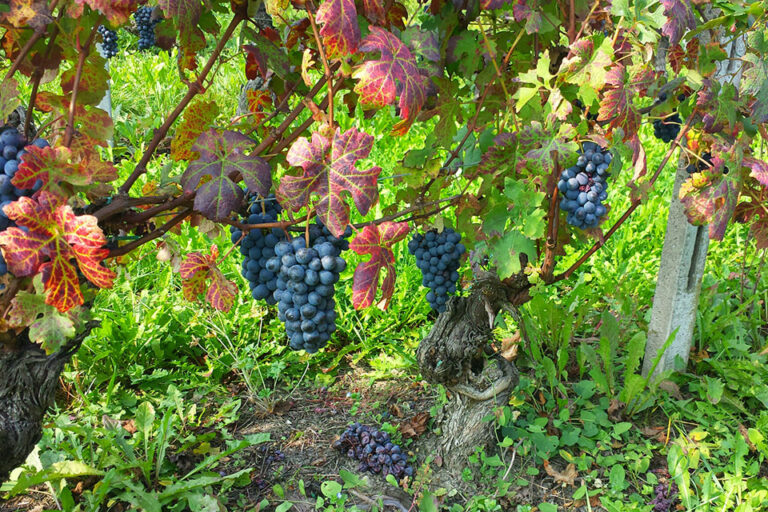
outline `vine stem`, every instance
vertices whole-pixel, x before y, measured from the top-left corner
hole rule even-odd
[[[108,258],[114,258],[128,253],[150,241],[160,237],[182,221],[192,213],[192,208],[187,208],[175,216],[160,228],[155,230],[141,238],[111,251],[107,257]]]
[[[580,258],[565,271],[554,278],[552,283],[568,278],[582,265],[589,259],[589,257],[602,247],[605,243],[619,228],[630,216],[641,203],[640,199],[633,199],[632,203],[620,218],[614,223],[601,240],[596,241],[589,250],[584,253]],[[680,131],[653,175],[649,181],[649,186],[653,185],[668,162],[678,145],[689,129],[698,112],[696,107],[689,117],[686,123]]]
[[[24,136],[28,137],[30,127],[35,103],[43,73],[42,66],[35,68],[32,78],[32,88],[29,100],[23,131]],[[57,22],[52,29],[45,53],[44,61],[48,59],[52,51],[54,42],[59,34],[59,26]],[[59,21],[63,15],[63,11],[62,10],[57,21]]]
[[[334,106],[333,97],[334,95],[332,79],[332,72],[323,46],[320,37],[316,22],[313,14],[310,10],[311,1],[306,7],[308,16],[318,48],[318,49],[324,69],[326,81],[328,85],[328,113],[329,125],[333,130],[334,124]]]
[[[186,108],[194,97],[202,92],[204,80],[215,64],[217,60],[236,28],[243,19],[242,14],[238,11],[233,17],[208,60],[195,81],[188,84],[188,91],[176,107],[168,116],[160,128],[156,130],[150,143],[132,173],[118,190],[118,194],[127,194],[133,185],[147,170],[147,166],[157,148],[168,132],[175,121]]]
[[[70,100],[67,123],[63,143],[64,147],[70,147],[74,136],[74,127],[76,106],[76,102],[85,62],[86,59],[90,53],[90,49],[100,24],[100,19],[93,26],[84,47],[79,48],[80,53],[79,56]]]
[[[555,252],[557,244],[557,238],[559,218],[557,207],[558,190],[557,186],[560,169],[559,156],[557,151],[552,151],[551,153],[554,163],[551,179],[548,192],[550,196],[550,202],[548,214],[547,237],[545,244],[545,255],[541,270],[541,274],[542,280],[546,283],[551,282],[555,265]]]

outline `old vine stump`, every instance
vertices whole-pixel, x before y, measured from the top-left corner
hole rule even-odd
[[[0,339],[0,455],[0,484],[8,479],[11,471],[24,462],[42,436],[42,425],[45,413],[52,402],[59,383],[59,376],[65,365],[79,348],[84,338],[90,332],[92,325],[65,346],[62,350],[51,355],[47,355],[35,344],[29,342],[24,332],[14,339]],[[9,337],[11,333],[4,333],[4,338]]]
[[[511,392],[518,382],[518,373],[514,366],[497,354],[489,353],[493,321],[497,312],[509,305],[508,290],[494,277],[487,277],[476,282],[470,295],[466,297],[454,297],[449,300],[446,311],[439,316],[428,336],[423,339],[417,350],[417,356],[422,375],[433,384],[443,384],[450,392],[450,399],[436,419],[442,434],[436,440],[436,451],[442,457],[443,465],[449,473],[458,478],[467,464],[467,458],[474,453],[477,447],[489,448],[495,445],[495,423],[483,419],[493,415],[498,407],[508,403]]]

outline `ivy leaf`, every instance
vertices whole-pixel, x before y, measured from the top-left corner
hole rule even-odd
[[[622,128],[626,134],[632,134],[638,131],[641,120],[640,114],[633,109],[633,100],[634,93],[633,88],[630,84],[630,77],[626,68],[622,64],[617,64],[606,74],[606,84],[609,88],[604,97],[600,107],[598,121],[610,121],[610,127],[614,129],[618,127]]]
[[[12,301],[8,314],[8,326],[18,328],[29,327],[29,340],[40,345],[49,354],[57,352],[66,341],[74,336],[76,332],[74,324],[81,312],[80,308],[75,308],[65,313],[61,313],[53,306],[46,304],[43,290],[42,277],[39,273],[33,280],[36,293],[31,293],[23,290],[18,292]]]
[[[323,24],[320,31],[328,58],[333,59],[353,54],[357,51],[360,40],[360,30],[357,20],[357,12],[354,0],[326,0],[318,7],[316,18],[317,22]]]
[[[360,52],[380,52],[379,60],[368,60],[352,74],[359,81],[354,90],[360,95],[360,101],[365,109],[379,109],[393,103],[399,95],[400,118],[404,119],[393,127],[392,134],[404,135],[415,120],[426,99],[426,79],[421,73],[412,54],[404,44],[390,32],[375,26],[370,26],[370,33],[363,40],[359,48]]]
[[[0,83],[0,119],[6,120],[9,114],[17,108],[21,104],[18,89],[18,82],[13,78],[9,78]]]
[[[662,27],[662,34],[668,37],[670,41],[670,45],[674,45],[679,42],[686,30],[692,30],[696,28],[696,20],[691,5],[690,0],[660,0],[664,10],[664,14],[667,18],[666,22]]]
[[[76,216],[62,198],[48,192],[43,191],[36,200],[23,196],[17,201],[5,206],[4,213],[20,227],[11,227],[0,234],[0,243],[10,272],[20,278],[42,273],[46,297],[45,302],[64,312],[82,304],[83,298],[79,283],[77,268],[93,284],[101,288],[111,288],[115,273],[99,264],[109,253],[108,249],[102,247],[105,243],[105,238],[94,217],[89,215]]]
[[[210,128],[212,124],[219,112],[217,104],[213,101],[196,100],[184,112],[182,121],[177,128],[174,137],[171,142],[171,158],[176,161],[199,158],[199,154],[192,151],[191,148],[197,139],[206,129]]]
[[[187,259],[181,263],[179,270],[182,281],[182,290],[186,299],[195,302],[200,294],[205,293],[207,301],[217,310],[225,312],[229,311],[233,305],[237,290],[235,283],[226,279],[216,264],[219,254],[217,246],[213,244],[209,256],[196,252],[188,254]],[[210,279],[210,285],[207,284]]]
[[[373,137],[352,127],[342,134],[338,127],[331,141],[316,132],[312,134],[311,141],[304,137],[297,139],[288,152],[286,159],[293,166],[301,167],[305,172],[300,176],[285,175],[282,179],[277,194],[279,202],[288,209],[295,212],[309,203],[310,194],[315,193],[321,197],[315,206],[317,215],[334,236],[341,236],[349,224],[350,209],[343,196],[344,192],[351,194],[358,211],[365,216],[378,197],[377,180],[382,168],[375,166],[361,172],[355,167],[356,161],[368,157],[373,143]]]
[[[376,295],[381,270],[386,269],[386,275],[382,283],[382,297],[380,303],[381,309],[387,309],[394,291],[395,277],[395,261],[392,246],[404,238],[410,229],[406,222],[385,222],[380,225],[367,225],[350,243],[350,248],[359,255],[370,254],[371,258],[366,262],[360,262],[355,270],[353,284],[353,304],[356,309],[363,309],[373,304]]]
[[[215,129],[210,129],[201,134],[190,150],[200,153],[200,158],[192,162],[181,177],[181,184],[185,191],[197,190],[193,208],[213,220],[226,219],[232,211],[240,205],[243,198],[243,192],[240,186],[234,181],[239,173],[249,190],[266,197],[271,186],[271,171],[269,165],[257,155],[246,153],[256,145],[253,140],[242,134],[232,131],[219,132]]]

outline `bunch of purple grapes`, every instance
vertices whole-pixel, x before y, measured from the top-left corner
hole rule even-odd
[[[21,164],[28,145],[25,139],[16,128],[5,128],[0,134],[0,232],[16,224],[8,218],[4,211],[4,207],[24,196],[30,196],[41,188],[43,183],[38,179],[32,189],[19,189],[11,183]],[[0,251],[0,276],[8,272],[7,265]],[[48,142],[41,138],[35,139],[31,144],[40,148],[49,146]]]
[[[654,492],[655,495],[649,504],[654,505],[653,512],[669,512],[675,509],[675,504],[677,503],[679,490],[676,484],[673,482],[669,484],[660,483],[655,487]]]
[[[139,50],[145,50],[150,48],[155,45],[155,26],[162,20],[158,19],[152,19],[153,8],[148,6],[143,6],[138,8],[134,15],[135,22],[139,35],[138,46]]]
[[[241,229],[230,228],[232,244],[236,243],[242,238],[239,249],[244,258],[242,265],[242,274],[248,281],[252,296],[256,300],[264,300],[269,304],[273,305],[277,303],[273,296],[273,292],[277,289],[277,274],[265,268],[267,261],[275,256],[275,247],[279,241],[286,239],[285,233],[280,229],[251,229],[243,238]],[[257,197],[250,198],[247,215],[244,220],[249,224],[262,224],[276,222],[281,211],[281,207],[273,194],[264,199]]]
[[[347,427],[339,439],[332,444],[333,448],[341,451],[349,457],[360,461],[358,471],[368,471],[374,473],[380,473],[384,476],[390,474],[399,480],[405,476],[412,476],[414,471],[412,466],[408,462],[407,457],[399,445],[392,443],[389,434],[372,427],[355,422]]]
[[[558,189],[564,196],[560,203],[560,208],[567,213],[567,222],[571,225],[583,229],[597,226],[601,218],[607,213],[607,209],[602,203],[607,197],[607,186],[608,168],[612,158],[611,153],[592,142],[585,142],[575,165],[562,171],[558,185]]]
[[[303,234],[288,241],[281,241],[274,248],[275,256],[266,262],[266,270],[277,275],[276,286],[273,296],[278,306],[278,317],[285,325],[290,347],[295,350],[303,349],[309,353],[313,353],[325,346],[336,329],[335,286],[347,265],[341,254],[350,247],[347,240],[333,236],[324,225],[316,224],[309,227],[309,247]],[[352,231],[349,226],[343,236],[348,237]]]
[[[108,28],[104,25],[100,25],[97,30],[102,37],[102,41],[101,47],[105,58],[110,59],[118,54],[118,43],[117,32]]]
[[[460,243],[461,235],[450,228],[446,228],[441,232],[432,229],[424,234],[415,234],[408,244],[408,251],[416,257],[418,267],[422,272],[422,285],[431,288],[426,297],[432,309],[440,313],[444,312],[449,295],[456,293],[459,276],[458,270],[461,264],[461,258],[465,251],[465,246]]]
[[[674,114],[663,119],[656,119],[653,121],[654,131],[654,136],[666,143],[668,143],[676,138],[680,130],[682,121],[677,112],[674,113]]]

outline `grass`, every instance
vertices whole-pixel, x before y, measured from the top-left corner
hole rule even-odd
[[[765,356],[756,355],[765,347],[765,279],[758,270],[761,258],[743,225],[730,226],[725,241],[711,244],[697,318],[696,351],[687,371],[675,376],[660,389],[645,389],[635,395],[641,404],[632,414],[615,408],[615,401],[628,397],[626,376],[631,375],[633,343],[647,328],[674,176],[670,169],[663,174],[654,193],[604,247],[571,280],[541,292],[543,300],[523,307],[530,337],[515,361],[523,376],[512,402],[498,421],[503,449],[498,457],[479,452],[468,465],[483,492],[474,497],[446,494],[430,481],[430,458],[419,452],[420,476],[412,492],[424,511],[432,500],[452,510],[550,510],[568,503],[608,510],[652,510],[649,501],[657,484],[675,482],[683,510],[758,510],[768,506],[767,468],[768,384]],[[383,382],[424,395],[413,354],[433,322],[415,266],[401,243],[395,250],[398,284],[389,310],[355,311],[351,304],[351,271],[337,284],[339,331],[327,350],[312,356],[287,350],[276,314],[241,293],[228,315],[182,299],[178,276],[168,263],[157,261],[151,245],[125,260],[114,288],[99,294],[94,309],[101,321],[63,376],[65,391],[40,444],[40,462],[53,504],[64,510],[117,510],[115,503],[128,502],[146,509],[174,484],[194,482],[202,474],[212,479],[197,487],[189,485],[166,503],[173,509],[209,510],[204,505],[225,504],[232,510],[255,509],[262,498],[276,506],[313,495],[320,510],[341,510],[357,484],[343,473],[317,474],[316,491],[307,491],[312,484],[261,460],[261,476],[251,475],[256,449],[268,441],[262,437],[241,438],[241,424],[253,411],[280,420],[276,410],[301,396],[337,396],[317,403],[343,404],[347,413],[383,423],[394,419],[369,407],[367,390]],[[165,114],[183,94],[172,55],[127,53],[112,60],[115,137],[114,156],[124,159],[120,172],[127,173]],[[208,92],[221,108],[220,124],[226,124],[234,111],[242,73],[242,58],[228,59],[215,76]],[[425,138],[430,126],[415,126],[406,138],[379,137],[369,159],[391,177],[402,154]],[[212,240],[187,227],[172,237],[182,253],[229,245],[227,232]],[[611,223],[627,206],[628,171],[616,178],[609,196]],[[99,474],[61,481],[62,463],[82,461]],[[271,449],[309,442],[313,432],[296,430],[270,442]],[[563,482],[561,470],[571,462],[579,477],[570,486],[549,485],[546,494],[537,487],[544,479]],[[667,148],[643,128],[652,170]],[[221,268],[246,291],[235,254]],[[565,269],[591,242],[583,239],[570,247],[560,266]],[[272,483],[249,499],[230,488],[253,488],[258,478]],[[385,134],[393,119],[369,121],[369,131]],[[496,331],[500,338],[513,336],[518,326],[509,320]],[[152,164],[155,171],[168,162],[162,157]],[[361,259],[349,253],[350,269]],[[142,484],[131,483],[141,473]]]

